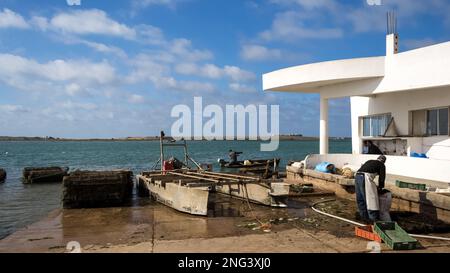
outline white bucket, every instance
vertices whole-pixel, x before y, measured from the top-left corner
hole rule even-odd
[[[392,193],[388,191],[389,192],[384,193],[379,195],[379,204],[380,212],[379,210],[380,216],[380,220],[390,222],[391,220],[390,211],[392,203]]]

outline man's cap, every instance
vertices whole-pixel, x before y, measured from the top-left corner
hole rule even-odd
[[[378,157],[378,160],[384,163],[385,163],[387,159],[386,156],[382,155]]]

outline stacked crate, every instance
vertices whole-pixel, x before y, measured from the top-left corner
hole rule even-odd
[[[26,184],[50,183],[62,183],[63,179],[68,173],[68,168],[54,167],[28,167],[23,169],[23,183]]]
[[[131,197],[133,188],[133,175],[132,171],[121,170],[117,171],[76,171],[65,177],[63,181],[63,195],[62,200],[64,208],[83,208],[102,207],[121,206]]]

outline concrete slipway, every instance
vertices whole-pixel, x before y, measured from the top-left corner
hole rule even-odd
[[[274,208],[256,205],[221,195],[213,194],[207,217],[193,216],[179,212],[153,201],[145,199],[135,199],[129,207],[92,209],[64,210],[56,210],[40,221],[7,237],[0,241],[0,252],[67,252],[66,247],[67,243],[73,241],[79,242],[83,252],[237,252],[328,252],[367,252],[367,241],[355,237],[353,226],[315,213],[308,207],[322,197],[290,199],[288,208]],[[355,203],[344,199],[338,199],[337,201],[317,206],[322,210],[335,213],[343,217],[354,218]],[[422,248],[413,252],[450,252],[450,243],[419,239]],[[264,227],[265,231],[258,229],[258,221],[272,223]],[[450,237],[450,233],[437,235]],[[397,218],[402,221],[400,213]],[[383,251],[388,251],[383,245]]]

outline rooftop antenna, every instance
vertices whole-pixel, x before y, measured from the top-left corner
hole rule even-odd
[[[397,29],[397,17],[395,11],[388,11],[387,14],[387,35],[394,34],[398,34]]]
[[[397,54],[399,51],[399,36],[397,30],[397,16],[395,12],[396,11],[388,11],[387,14],[387,54]]]

